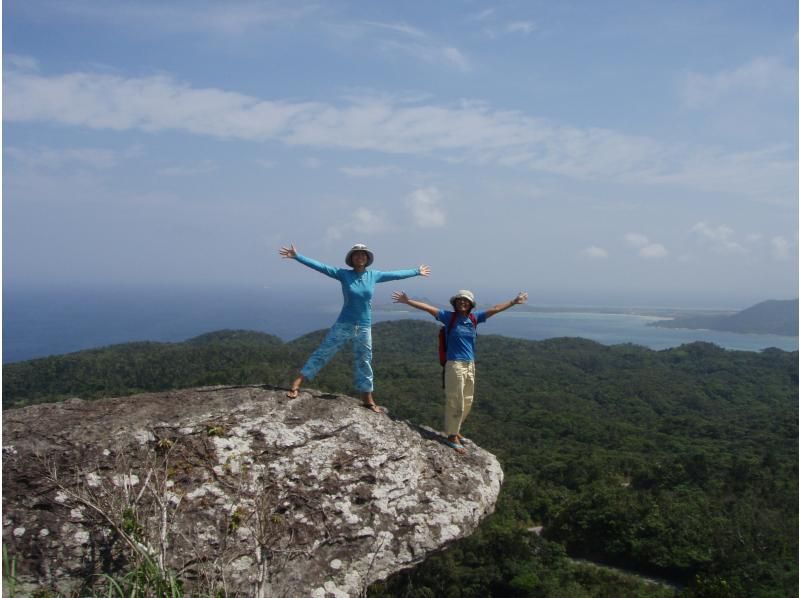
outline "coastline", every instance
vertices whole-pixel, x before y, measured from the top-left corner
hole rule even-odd
[[[12,363],[111,345],[138,341],[179,342],[209,332],[226,329],[250,330],[272,334],[286,341],[329,327],[335,320],[342,300],[336,293],[304,295],[301,301],[292,301],[266,290],[201,292],[191,289],[184,292],[133,291],[53,293],[5,297],[2,363]],[[492,334],[537,341],[561,337],[585,338],[605,345],[632,344],[660,350],[698,341],[713,343],[725,349],[759,351],[773,346],[785,351],[797,351],[798,338],[685,329],[656,325],[672,318],[673,314],[719,313],[720,310],[668,307],[518,306],[480,326],[479,334]],[[377,303],[373,311],[373,322],[404,319],[434,320],[427,314],[392,303]]]

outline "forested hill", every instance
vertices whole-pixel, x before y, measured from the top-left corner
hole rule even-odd
[[[478,339],[477,400],[463,433],[499,457],[507,476],[496,513],[472,536],[413,570],[369,589],[372,596],[617,596],[669,596],[674,592],[578,564],[565,556],[583,557],[670,579],[691,596],[797,596],[798,354],[771,349],[759,353],[728,351],[707,343],[695,343],[660,352],[633,345],[606,346],[574,337],[535,342],[482,334]],[[181,343],[137,343],[6,365],[3,380],[3,406],[78,396],[89,398],[197,385],[259,383],[285,386],[325,333],[321,330],[287,343],[268,335],[238,331],[223,331]],[[436,350],[436,324],[414,320],[379,323],[373,327],[376,398],[394,416],[441,429],[443,399]],[[339,354],[312,384],[321,390],[351,393],[351,354]],[[542,536],[527,531],[543,526]]]
[[[663,320],[655,322],[649,325],[671,328],[706,329],[742,333],[774,334],[784,336],[798,336],[798,299],[792,300],[774,300],[764,301],[732,315],[704,316],[694,316],[680,317],[670,320]]]

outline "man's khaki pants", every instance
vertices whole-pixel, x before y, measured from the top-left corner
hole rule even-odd
[[[447,361],[445,368],[445,433],[449,436],[459,434],[461,426],[466,419],[471,409],[474,395],[475,375],[475,365],[473,361]]]

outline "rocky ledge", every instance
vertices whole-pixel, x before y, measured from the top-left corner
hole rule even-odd
[[[290,401],[282,390],[258,386],[200,388],[91,401],[77,399],[7,411],[3,415],[3,541],[23,588],[46,587],[66,593],[83,592],[102,583],[101,573],[116,575],[145,558],[182,579],[187,593],[269,596],[356,596],[371,583],[424,560],[427,555],[472,532],[494,508],[504,474],[494,456],[471,444],[467,455],[458,455],[433,431],[362,408],[357,398],[307,391]]]

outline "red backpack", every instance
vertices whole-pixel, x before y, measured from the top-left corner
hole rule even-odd
[[[453,311],[449,324],[445,326],[440,327],[439,334],[438,351],[439,349],[439,362],[443,368],[447,360],[447,336],[457,317],[457,313]],[[474,315],[471,312],[468,316],[472,323],[476,330],[477,328],[477,321]]]

